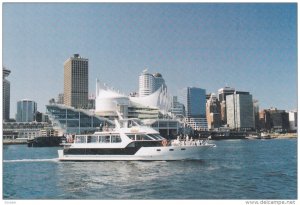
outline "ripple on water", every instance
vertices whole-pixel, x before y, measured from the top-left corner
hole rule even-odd
[[[57,149],[51,148],[29,149],[24,146],[17,146],[11,145],[3,150],[3,199],[273,199],[295,199],[297,195],[297,160],[295,156],[297,152],[297,140],[245,141],[216,141],[217,147],[204,154],[202,160],[138,162],[57,162]]]

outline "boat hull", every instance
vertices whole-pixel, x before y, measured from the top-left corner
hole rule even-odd
[[[213,147],[216,145],[206,144],[208,145],[194,146],[177,146],[155,147],[142,147],[133,155],[70,155],[64,155],[63,150],[58,150],[59,160],[62,161],[140,161],[161,161],[184,160],[190,160],[201,159],[203,152],[209,148]]]

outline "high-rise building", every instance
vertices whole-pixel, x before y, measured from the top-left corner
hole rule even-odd
[[[226,86],[227,87],[221,88],[218,90],[218,97],[220,102],[225,101],[226,101],[226,97],[227,95],[231,95],[234,94],[235,90],[235,88],[231,88]]]
[[[186,122],[191,125],[194,129],[207,129],[206,110],[206,90],[204,89],[199,88],[195,87],[186,87],[180,91],[180,102],[184,104],[185,112]]]
[[[254,118],[255,124],[255,129],[258,130],[260,129],[260,125],[259,114],[259,101],[255,99],[254,98],[253,103]]]
[[[234,94],[226,96],[226,107],[227,119],[227,123],[231,129],[245,130],[249,130],[254,129],[254,122],[253,101],[252,96],[249,92],[245,92],[235,91]]]
[[[10,117],[10,82],[6,79],[4,78],[8,77],[11,72],[11,71],[3,67],[3,90],[2,88],[3,94],[2,92],[3,98],[3,121],[8,121]]]
[[[264,110],[266,109],[259,111],[259,128],[262,132],[263,131],[271,130],[272,124],[270,116],[270,114],[269,110]]]
[[[297,132],[297,110],[293,111],[290,111],[289,114],[289,128],[290,132]]]
[[[259,115],[260,121],[260,129],[266,131],[270,131],[282,133],[281,132],[293,131],[290,128],[291,123],[292,119],[294,119],[291,115],[284,110],[279,110],[276,108],[271,108],[269,109],[265,109],[261,111],[260,111]],[[297,120],[293,123],[296,123],[297,125]],[[298,117],[294,115],[294,117],[296,117],[297,118]]]
[[[80,57],[79,54],[74,54],[74,56],[66,60],[64,64],[64,104],[76,108],[87,108],[88,104],[88,59]]]
[[[221,107],[221,120],[223,125],[227,124],[227,120],[226,107],[226,96],[231,95],[235,92],[235,89],[233,88],[227,87],[227,86],[218,90],[218,96]]]
[[[206,115],[208,127],[208,129],[212,129],[221,127],[221,110],[220,103],[217,98],[215,94],[213,93],[212,93],[209,98],[206,102]]]
[[[59,93],[56,101],[57,104],[64,104],[64,93]]]
[[[288,113],[284,110],[279,110],[276,108],[272,108],[268,110],[270,114],[271,123],[272,127],[271,130],[277,132],[287,132],[289,129],[289,113]]]
[[[178,102],[178,98],[177,96],[173,96],[172,99],[170,111],[173,115],[175,117],[184,117],[184,105],[182,103]]]
[[[160,73],[150,74],[146,68],[140,75],[139,78],[139,96],[142,97],[149,95],[153,93],[163,86],[167,86],[165,85],[165,81]]]
[[[148,73],[148,70],[146,69],[140,74],[139,79],[139,96],[141,97],[149,95],[152,93],[153,93],[154,88],[153,90],[154,79],[152,74]]]
[[[35,101],[26,99],[24,99],[17,102],[17,108],[16,121],[19,122],[31,122],[35,121],[35,115],[37,111],[37,104]]]
[[[166,86],[165,81],[160,73],[155,73],[154,75],[153,73],[154,81],[153,87],[154,92],[160,88],[162,87],[160,86]]]

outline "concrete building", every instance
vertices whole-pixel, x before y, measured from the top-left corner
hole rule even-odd
[[[199,130],[203,130],[207,129],[206,110],[206,90],[204,89],[199,88],[195,87],[186,87],[180,91],[179,100],[184,106],[185,110],[185,114],[186,120],[185,118],[186,123],[192,127],[194,129]]]
[[[79,54],[74,54],[74,56],[66,60],[64,64],[64,104],[68,106],[71,106],[75,108],[87,108],[88,104],[88,59],[80,57]]]
[[[64,93],[59,93],[56,101],[57,104],[64,104]]]
[[[162,87],[160,86],[166,86],[165,81],[160,73],[154,73],[153,75],[154,79],[154,83],[153,86],[154,92],[156,91],[160,88]]]
[[[139,97],[142,97],[147,96],[153,93],[159,89],[163,86],[166,87],[165,81],[160,73],[150,74],[146,68],[140,75],[139,78]]]
[[[279,110],[276,108],[269,108],[271,109],[267,109],[260,111],[259,115],[260,123],[260,129],[264,131],[270,131],[274,132],[283,133],[290,131],[290,121],[294,121],[291,119],[294,119],[291,113],[291,117],[289,112],[288,114],[285,110]],[[297,118],[298,117],[294,115],[294,117],[296,117]],[[297,124],[297,119],[295,123]]]
[[[297,112],[296,110],[294,111],[290,111],[289,114],[289,128],[290,132],[297,132]]]
[[[170,111],[172,115],[172,116],[181,118],[184,117],[185,113],[184,106],[182,103],[178,102],[178,98],[177,96],[173,96],[172,99]]]
[[[24,99],[17,102],[17,108],[16,121],[19,122],[31,122],[35,121],[35,115],[37,111],[37,104],[35,101],[27,99]]]
[[[235,91],[234,94],[226,96],[226,104],[227,122],[228,126],[229,125],[230,129],[241,130],[250,130],[254,129],[254,121],[253,102],[252,95],[251,95],[247,92]]]
[[[220,103],[215,94],[213,93],[212,93],[206,103],[206,115],[208,127],[208,129],[213,129],[221,127],[222,123],[221,122],[221,108]]]
[[[289,113],[285,112],[285,110],[279,110],[276,108],[272,108],[268,110],[270,114],[271,124],[271,131],[277,132],[279,133],[283,133],[288,132],[289,128]]]
[[[221,109],[221,120],[223,125],[227,124],[227,120],[226,107],[226,96],[234,94],[235,90],[235,88],[231,88],[226,86],[227,87],[221,88],[218,90],[218,98],[220,103]]]
[[[262,131],[270,131],[272,127],[272,121],[271,123],[270,113],[269,111],[264,109],[259,112],[259,129]]]
[[[225,101],[226,101],[226,96],[234,94],[235,90],[235,88],[231,88],[226,86],[227,87],[221,88],[218,90],[218,98],[220,102]]]
[[[255,99],[254,98],[253,103],[254,118],[255,124],[255,129],[258,130],[260,129],[259,112],[259,101]]]
[[[3,121],[8,121],[10,118],[10,82],[5,78],[8,77],[11,72],[11,71],[3,67],[3,79],[2,77],[3,82],[3,86],[2,90],[3,100],[2,108],[3,112]]]
[[[3,124],[3,141],[8,141],[18,139],[21,141],[26,142],[28,138],[29,139],[32,139],[36,137],[42,136],[42,131],[44,130],[48,130],[52,129],[52,125],[46,122],[6,122],[4,123]]]
[[[95,109],[95,101],[96,97],[94,95],[90,95],[88,99],[88,109],[96,110]]]

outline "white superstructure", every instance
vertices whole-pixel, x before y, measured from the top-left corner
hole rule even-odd
[[[138,119],[127,119],[125,120],[116,121],[116,128],[113,130],[109,130],[104,127],[102,132],[98,132],[88,135],[77,135],[73,138],[68,138],[68,142],[73,142],[66,144],[64,150],[58,150],[59,160],[65,161],[72,160],[70,161],[101,160],[176,160],[197,159],[201,158],[201,153],[208,148],[214,147],[216,145],[209,144],[207,139],[200,139],[194,140],[187,137],[171,141],[168,141],[164,138],[160,136],[159,132],[150,127],[142,125]]]

